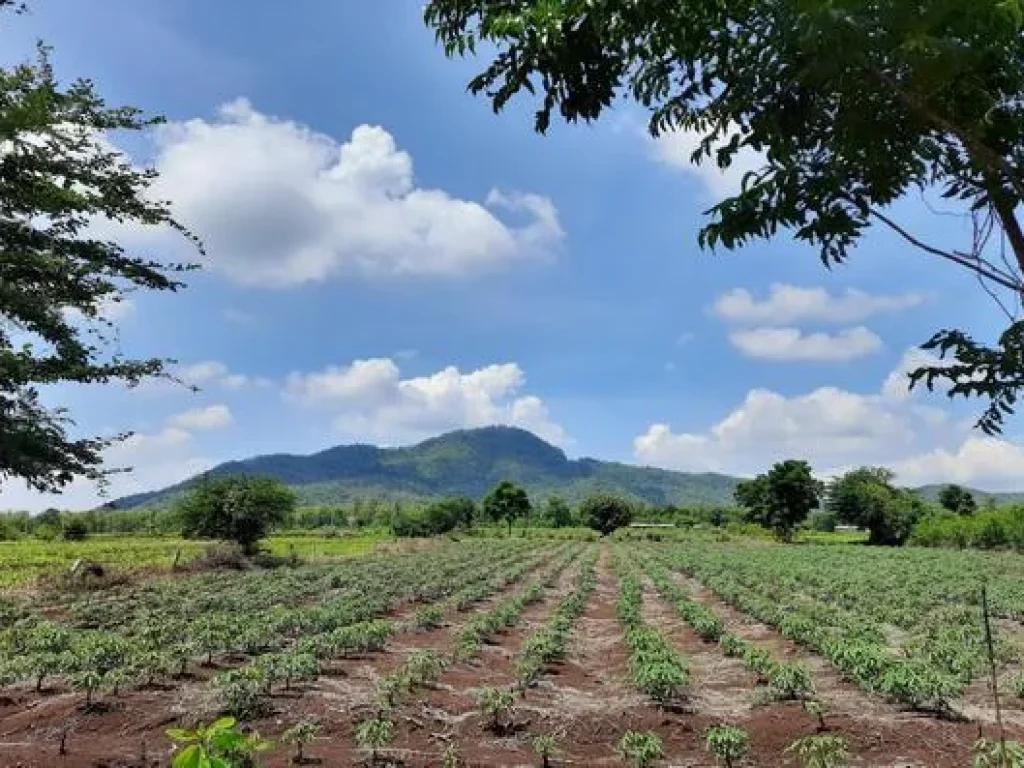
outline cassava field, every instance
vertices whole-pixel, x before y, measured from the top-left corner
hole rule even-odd
[[[656,765],[716,766],[705,741],[708,728],[733,725],[747,733],[748,751],[732,765],[804,765],[789,745],[805,736],[843,736],[852,766],[968,766],[978,733],[997,736],[979,588],[987,583],[995,660],[1008,738],[1023,738],[1024,560],[1014,555],[825,544],[783,546],[751,539],[696,534],[659,541],[616,539],[591,542],[525,537],[377,544],[373,551],[260,570],[162,573],[153,569],[90,590],[20,584],[8,588],[0,606],[0,766],[166,766],[174,749],[166,730],[209,723],[227,712],[276,745],[260,756],[261,765],[288,766],[296,753],[293,725],[308,722],[302,761],[319,765],[490,766],[544,764],[537,751],[553,753],[550,764],[589,766],[643,764],[644,755],[621,755],[617,748],[626,731],[657,734],[663,755]],[[641,738],[634,748],[659,752]]]

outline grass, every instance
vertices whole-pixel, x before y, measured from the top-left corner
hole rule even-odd
[[[184,540],[175,536],[95,535],[81,542],[28,540],[0,541],[0,589],[28,584],[40,577],[65,570],[80,558],[123,568],[147,568],[168,569],[179,550],[181,564],[200,556],[209,545],[207,541]],[[311,559],[360,555],[371,550],[376,543],[390,537],[384,531],[373,531],[350,536],[280,535],[267,539],[267,547],[277,555],[289,555],[293,550],[300,559]]]

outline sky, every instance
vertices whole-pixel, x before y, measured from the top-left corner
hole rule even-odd
[[[865,464],[892,466],[901,483],[959,482],[992,491],[1024,489],[1020,419],[1011,419],[1002,439],[986,438],[972,426],[982,404],[949,401],[942,393],[907,392],[905,372],[926,359],[917,347],[940,328],[961,327],[990,340],[1005,320],[971,275],[902,243],[893,233],[873,229],[846,264],[826,270],[814,251],[785,235],[731,252],[700,251],[696,236],[709,206],[731,191],[758,158],[746,156],[730,171],[688,164],[692,135],[648,138],[643,111],[623,101],[593,126],[554,125],[544,138],[533,133],[530,103],[517,103],[499,116],[464,87],[482,62],[446,59],[421,21],[420,4],[397,0],[233,4],[155,0],[31,2],[31,14],[5,18],[0,60],[6,65],[31,57],[37,38],[53,46],[53,62],[61,79],[89,76],[110,104],[130,104],[167,117],[167,124],[143,137],[109,137],[137,163],[160,171],[155,193],[204,241],[205,258],[171,233],[124,229],[112,233],[135,252],[204,264],[179,294],[134,293],[107,313],[118,325],[117,348],[125,354],[175,358],[173,369],[200,392],[158,381],[135,388],[58,386],[44,392],[47,403],[68,407],[79,435],[135,433],[107,453],[108,466],[134,469],[114,477],[107,498],[162,487],[223,461],[265,453],[307,453],[347,442],[405,445],[449,430],[498,423],[528,428],[570,454],[682,470],[754,475],[782,458],[807,458],[822,475]],[[892,214],[916,232],[943,244],[967,242],[969,226],[915,197],[897,203]],[[75,482],[59,497],[44,496],[8,479],[0,485],[0,508],[88,508],[103,500],[90,483]]]

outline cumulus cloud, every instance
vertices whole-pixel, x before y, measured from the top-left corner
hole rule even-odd
[[[456,276],[552,253],[564,236],[553,202],[537,194],[491,191],[483,203],[460,199],[445,191],[416,186],[411,155],[399,149],[393,137],[384,128],[361,124],[344,143],[298,123],[259,113],[246,99],[239,99],[221,106],[215,120],[196,119],[168,125],[158,132],[156,166],[161,175],[153,190],[158,197],[173,201],[174,214],[202,238],[210,256],[209,266],[241,284],[281,288],[342,276]],[[498,213],[515,220],[509,224]]]
[[[907,350],[876,392],[858,393],[834,387],[822,387],[805,394],[787,396],[764,389],[752,389],[735,409],[703,431],[674,431],[668,423],[654,423],[632,441],[635,458],[644,464],[686,471],[715,471],[749,475],[761,472],[776,461],[796,457],[809,459],[823,477],[858,465],[886,465],[894,468],[899,483],[912,486],[930,483],[956,482],[989,490],[1020,490],[1024,473],[1024,449],[1008,439],[986,438],[972,431],[969,422],[954,421],[949,411],[920,402],[921,395],[906,393],[904,382],[907,370],[930,359],[920,350]]]
[[[678,130],[665,133],[656,138],[648,137],[653,158],[659,162],[692,177],[700,183],[708,195],[717,198],[735,195],[741,190],[743,177],[750,172],[759,170],[765,163],[764,155],[744,147],[733,158],[729,168],[720,168],[717,164],[714,153],[699,164],[694,164],[690,159],[701,143],[702,134],[696,131]],[[713,151],[722,147],[727,141],[721,141],[714,145]]]
[[[759,300],[748,290],[738,287],[719,296],[712,308],[715,315],[729,322],[748,324],[789,324],[807,321],[834,323],[860,322],[878,314],[891,314],[919,306],[927,300],[926,294],[912,292],[890,295],[876,295],[854,289],[848,289],[842,293],[832,294],[822,287],[806,288],[785,284],[772,284],[766,298]]]
[[[167,420],[170,425],[184,430],[191,430],[195,431],[220,429],[229,426],[233,421],[233,416],[228,406],[224,404],[215,404],[193,409],[174,415]]]
[[[883,344],[879,336],[865,327],[859,326],[855,328],[843,330],[835,334],[821,333],[806,334],[795,328],[756,328],[731,332],[729,337],[732,344],[745,355],[758,359],[779,361],[844,362],[869,355],[881,349]]]
[[[36,511],[51,507],[63,509],[84,509],[94,507],[112,499],[164,487],[181,481],[213,466],[213,461],[196,454],[193,436],[189,431],[172,424],[154,432],[139,432],[112,446],[104,454],[104,466],[110,469],[131,468],[131,472],[120,472],[110,476],[110,486],[105,497],[100,497],[96,485],[83,479],[77,479],[67,486],[61,494],[41,494],[18,482],[6,482],[0,489],[0,509],[11,509]]]
[[[954,449],[939,448],[895,463],[893,467],[900,482],[912,486],[936,483],[955,483],[976,486],[993,491],[1019,491],[1024,485],[1024,448],[1006,440],[990,437],[972,436],[967,438]]]
[[[569,441],[564,429],[551,419],[546,404],[536,395],[520,395],[526,378],[516,363],[496,364],[465,373],[452,366],[426,376],[402,378],[399,366],[390,357],[354,361],[346,366],[331,366],[321,371],[309,373],[294,372],[287,377],[284,394],[291,402],[324,408],[335,413],[335,425],[342,433],[354,437],[392,443],[417,439],[451,429],[503,424],[523,427],[556,444],[565,444]]]
[[[638,460],[651,465],[674,469],[723,471],[747,473],[759,471],[772,462],[793,457],[811,457],[818,468],[853,462],[881,460],[880,450],[891,458],[912,444],[913,427],[902,415],[886,407],[877,396],[857,394],[833,387],[823,387],[804,395],[789,397],[764,389],[751,390],[740,405],[705,433],[674,433],[666,423],[654,424],[634,440],[634,453]]]

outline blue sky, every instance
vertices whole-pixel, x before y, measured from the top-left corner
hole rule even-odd
[[[40,2],[28,16],[7,19],[5,63],[29,56],[36,37],[53,45],[56,69],[64,78],[89,75],[109,102],[133,104],[168,116],[169,126],[153,136],[111,139],[140,163],[153,164],[164,174],[158,190],[207,244],[209,260],[180,295],[136,295],[116,313],[124,352],[177,358],[179,372],[203,390],[197,394],[162,385],[125,389],[57,388],[47,399],[70,407],[83,434],[133,429],[137,435],[110,454],[111,467],[132,463],[136,472],[115,479],[112,494],[150,489],[224,460],[268,452],[309,452],[342,442],[408,443],[449,429],[495,422],[524,425],[577,454],[682,469],[752,474],[776,459],[802,455],[824,473],[863,463],[889,463],[906,483],[956,480],[994,490],[1020,488],[1024,462],[1013,422],[1004,440],[987,440],[969,428],[978,404],[951,404],[942,395],[904,394],[900,374],[915,359],[909,351],[940,327],[962,326],[987,339],[999,328],[1000,314],[970,276],[907,247],[889,232],[872,231],[847,265],[826,271],[813,251],[784,237],[735,252],[702,253],[695,242],[703,211],[735,182],[735,175],[687,165],[685,134],[655,144],[643,134],[644,115],[623,102],[597,126],[555,126],[546,138],[534,135],[528,103],[494,117],[488,103],[464,92],[475,63],[446,60],[420,20],[419,5],[395,0],[368,3],[304,0],[299,11],[279,3],[227,4],[141,0],[86,3]],[[935,216],[917,199],[895,207],[901,222],[941,243],[967,236],[962,220]],[[167,233],[124,231],[124,242],[169,259],[194,257]],[[0,506],[37,508],[54,503],[11,482],[0,488]],[[77,508],[95,503],[95,489],[79,482],[55,503]]]

